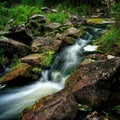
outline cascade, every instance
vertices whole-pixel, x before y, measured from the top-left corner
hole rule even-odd
[[[64,87],[64,83],[65,81],[71,73],[72,72],[76,69],[77,66],[83,58],[84,56],[84,47],[91,43],[92,39],[97,36],[102,32],[102,29],[101,28],[97,28],[91,27],[91,28],[90,32],[87,31],[81,36],[82,37],[75,40],[75,44],[68,46],[64,48],[57,54],[51,67],[50,70],[43,70],[42,72],[42,76],[38,81],[33,83],[33,84],[15,88],[3,89],[5,88],[0,89],[0,120],[12,120],[16,118],[18,114],[20,114],[24,108],[25,109],[28,106],[32,105],[33,103],[43,97],[54,93],[60,90]]]

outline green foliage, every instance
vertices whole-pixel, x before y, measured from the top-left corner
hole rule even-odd
[[[64,10],[68,12],[68,13],[80,15],[87,15],[90,11],[90,6],[89,5],[81,4],[78,6],[74,7],[73,4],[69,4],[65,2],[63,2],[59,4],[56,6],[56,10],[57,9],[60,11]]]
[[[120,105],[118,105],[114,107],[114,111],[115,109],[119,114],[120,112]]]
[[[54,22],[63,23],[67,20],[68,16],[68,14],[60,13],[54,13],[50,14],[46,14],[47,21],[50,22]]]
[[[55,51],[51,50],[47,51],[46,51],[41,54],[42,55],[41,60],[42,58],[41,63],[41,65],[44,66],[49,66],[51,64],[53,57],[55,53]]]
[[[107,31],[106,34],[102,35],[102,37],[97,41],[95,41],[95,44],[99,45],[101,50],[106,53],[111,54],[115,54],[113,55],[120,54],[116,52],[119,52],[120,46],[120,30],[116,30],[115,28],[111,28],[111,30]]]
[[[37,8],[38,7],[33,7],[26,5],[17,5],[11,8],[8,8],[4,5],[6,4],[0,4],[0,8],[1,6],[0,11],[0,29],[3,29],[4,27],[10,19],[14,19],[15,22],[11,25],[24,24],[25,24],[27,20],[31,15],[36,14],[42,14],[42,11]]]
[[[26,5],[36,6],[40,7],[44,5],[44,0],[20,0],[20,3]]]

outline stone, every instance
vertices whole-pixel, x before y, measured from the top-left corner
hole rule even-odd
[[[20,59],[21,61],[21,62],[30,64],[31,66],[36,67],[49,67],[51,63],[55,52],[53,51],[45,51],[41,53],[34,53],[24,57]]]
[[[28,48],[30,47],[20,42],[18,42],[12,39],[4,37],[0,37],[0,49],[1,47],[4,51],[4,55],[9,58],[13,58],[15,54],[16,55],[19,57],[21,57],[25,56],[31,52],[30,48]]]
[[[106,120],[106,119],[102,117],[98,114],[99,113],[95,111],[93,112],[88,114],[84,120]]]
[[[73,14],[69,16],[69,19],[74,26],[79,26],[87,24],[87,22],[83,17],[74,15]]]
[[[70,37],[57,33],[55,38],[60,40],[68,44],[74,44],[75,42],[74,38]]]
[[[67,36],[74,37],[75,38],[79,38],[81,34],[81,31],[74,27],[70,27],[72,28],[67,28],[69,29],[65,30],[64,34]]]
[[[46,21],[46,19],[44,15],[38,14],[36,14],[32,16],[29,18],[29,21],[36,21],[40,23],[45,23]]]
[[[11,70],[1,77],[0,78],[0,84],[6,84],[12,86],[17,86],[24,85],[33,81],[37,80],[39,77],[40,76],[36,76],[32,73],[33,71],[33,67],[31,65],[24,63],[20,63],[22,64],[19,64],[12,68]]]
[[[61,90],[61,91],[53,95],[48,96],[41,99],[37,103],[33,105],[32,109],[31,109],[27,111],[23,111],[22,120],[74,120],[74,119],[76,115],[78,110],[77,108],[77,104],[75,99],[73,95],[74,94],[67,93],[67,91],[65,90]]]
[[[75,96],[77,100],[79,103],[88,105],[94,107],[108,107],[113,106],[120,103],[119,99],[120,99],[119,95],[118,95],[120,91],[119,87],[120,83],[120,58],[112,58],[114,59],[110,59],[102,60],[80,64],[75,72],[67,79],[65,87],[66,88],[72,92]]]
[[[4,32],[4,36],[15,40],[21,42],[22,42],[28,45],[33,41],[32,36],[31,30],[25,27],[26,26],[22,26],[18,25],[20,26],[11,27],[5,34]]]
[[[50,36],[46,36],[48,37],[36,37],[33,42],[32,45],[32,52],[40,52],[48,50],[52,50],[57,51],[60,49],[62,42],[62,41],[56,39]]]
[[[48,8],[49,7],[43,7],[41,8],[42,12],[44,12],[45,14],[52,13],[57,13],[57,10]]]
[[[46,25],[44,25],[44,31],[48,31],[55,30],[59,29],[61,26],[61,24],[60,23],[56,23],[52,22],[53,23],[50,23]]]

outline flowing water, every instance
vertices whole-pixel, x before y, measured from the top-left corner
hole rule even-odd
[[[68,46],[64,48],[57,54],[51,67],[50,70],[43,70],[42,73],[42,77],[36,82],[30,85],[27,85],[22,87],[12,88],[6,89],[1,86],[0,95],[0,120],[12,120],[16,119],[16,116],[21,113],[23,109],[24,109],[28,106],[32,105],[33,103],[41,98],[50,94],[52,94],[58,91],[64,87],[64,83],[65,81],[71,73],[73,71],[74,71],[77,66],[83,58],[84,56],[84,47],[91,43],[92,39],[97,36],[101,33],[102,29],[96,28],[90,28],[90,30],[89,32],[85,32],[82,37],[75,40],[75,44]]]

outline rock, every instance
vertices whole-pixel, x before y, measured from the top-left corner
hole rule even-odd
[[[68,44],[74,44],[75,42],[75,40],[71,37],[70,37],[57,33],[55,38],[60,40]]]
[[[21,57],[21,62],[30,64],[32,66],[38,66],[36,67],[40,66],[39,67],[43,66],[46,67],[50,66],[51,63],[55,52],[53,51],[44,51],[46,52],[38,53],[31,54],[22,58]]]
[[[44,25],[44,31],[48,31],[55,30],[59,29],[61,26],[61,24],[59,23],[50,23],[46,25]]]
[[[33,21],[31,22],[35,21],[33,22],[37,21],[39,23],[45,23],[46,21],[46,19],[44,15],[38,14],[36,14],[32,16],[29,18],[29,21]]]
[[[43,7],[41,8],[42,12],[44,12],[45,14],[52,13],[57,13],[57,10],[48,8],[49,7]]]
[[[33,105],[32,109],[28,111],[24,111],[22,116],[22,120],[74,120],[75,117],[77,113],[77,104],[75,99],[73,95],[71,94],[69,94],[64,90],[61,91],[53,95],[49,96],[46,97],[41,99],[39,102],[34,105]]]
[[[83,18],[81,16],[71,15],[70,14],[69,19],[74,26],[78,26],[87,24],[87,21]]]
[[[14,67],[7,73],[1,77],[0,78],[0,84],[7,84],[11,86],[16,86],[23,85],[27,83],[31,83],[29,82],[34,81],[38,79],[39,77],[40,76],[36,76],[32,74],[33,70],[33,67],[28,64],[24,63],[22,63]]]
[[[14,40],[22,42],[28,45],[33,41],[32,37],[31,30],[23,26],[19,26],[21,25],[13,27],[12,27],[3,35],[9,38],[14,39]]]
[[[65,35],[68,36],[76,38],[79,38],[81,34],[81,31],[74,27],[72,27],[70,28],[65,31]]]
[[[86,59],[88,59],[95,60],[95,61],[108,59],[107,56],[108,55],[102,54],[89,54],[91,55],[87,55]]]
[[[83,120],[108,120],[102,117],[95,111],[86,116],[87,117]]]
[[[34,14],[36,15],[31,16],[28,20],[26,24],[26,27],[32,31],[33,36],[39,36],[44,33],[43,25],[46,21],[46,17],[42,15],[38,14]]]
[[[63,42],[52,37],[48,36],[49,37],[36,37],[33,42],[32,47],[32,52],[40,52],[48,50],[53,50],[58,51],[61,46],[62,43]]]
[[[1,47],[4,51],[4,55],[8,57],[9,58],[13,58],[15,54],[16,55],[19,57],[21,57],[25,56],[30,53],[31,50],[30,50],[29,46],[25,45],[26,44],[21,43],[9,38],[3,37],[1,37],[0,40],[0,49]]]
[[[82,64],[80,64],[77,70],[70,76],[66,82],[66,88],[72,92],[75,96],[78,102],[82,103],[83,104],[89,105],[93,107],[102,107],[109,106],[109,107],[116,104],[120,104],[118,92],[120,92],[119,86],[120,84],[120,58],[115,58],[111,59],[108,59],[94,62]],[[114,98],[114,103],[113,101]]]

